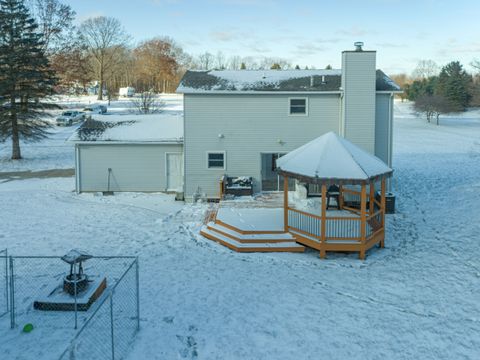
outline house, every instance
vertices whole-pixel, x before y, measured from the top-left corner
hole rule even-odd
[[[76,192],[126,191],[155,192],[163,191],[181,192],[183,185],[183,120],[181,115],[162,116],[154,115],[106,115],[95,119],[86,121],[72,136],[69,141],[75,143],[76,171]]]
[[[187,202],[199,197],[219,198],[219,182],[222,175],[252,177],[254,192],[282,190],[282,180],[276,172],[276,160],[283,155],[324,134],[333,131],[383,160],[388,166],[392,166],[392,140],[393,96],[401,89],[380,70],[376,70],[376,51],[364,51],[358,43],[356,50],[342,52],[342,68],[338,70],[284,70],[186,71],[177,90],[184,98],[184,120],[154,121],[155,114],[149,120],[132,116],[131,123],[107,120],[102,129],[93,130],[85,123],[72,139],[76,145],[77,191],[106,191],[110,178],[110,191],[162,191],[182,189]],[[183,165],[183,173],[177,169]]]
[[[224,175],[253,177],[254,192],[282,190],[281,180],[276,171],[276,159],[323,134],[333,131],[383,160],[388,166],[392,166],[392,143],[393,97],[401,88],[380,70],[376,70],[376,51],[363,51],[359,43],[356,50],[342,52],[342,70],[289,70],[187,71],[176,92],[184,94],[184,192],[187,200],[200,196],[210,198],[219,197],[219,179]]]

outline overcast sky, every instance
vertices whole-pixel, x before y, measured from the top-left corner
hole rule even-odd
[[[419,60],[431,59],[442,65],[453,60],[459,60],[470,70],[469,63],[475,58],[480,59],[480,0],[328,0],[202,0],[63,0],[76,10],[80,21],[92,16],[104,15],[118,18],[136,41],[158,36],[171,36],[190,54],[197,55],[206,51],[213,53],[221,51],[226,55],[282,57],[294,64],[323,67],[330,63],[335,69],[340,67],[341,51],[352,49],[354,41],[363,41],[367,50],[377,50],[377,66],[390,74],[412,71]]]

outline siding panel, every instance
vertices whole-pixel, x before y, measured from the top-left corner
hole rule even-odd
[[[108,168],[112,168],[111,187],[111,191],[143,191],[147,192],[162,191],[166,191],[165,152],[182,152],[182,145],[157,145],[159,144],[139,145],[130,144],[124,145],[113,145],[109,144],[103,145],[78,145],[78,158],[79,169],[78,173],[79,179],[80,192],[90,192],[103,191],[107,190],[108,172]]]
[[[191,197],[195,192],[211,197],[219,196],[219,178],[225,173],[229,176],[254,176],[254,191],[261,191],[261,152],[288,152],[329,131],[339,132],[340,95],[308,95],[308,116],[289,116],[289,95],[277,94],[229,95],[184,94],[185,156],[185,192],[187,197]],[[206,151],[226,151],[226,170],[211,170],[206,168]]]

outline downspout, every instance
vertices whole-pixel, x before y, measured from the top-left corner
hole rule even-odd
[[[80,152],[79,145],[77,144],[75,144],[75,158],[76,162],[75,167],[76,189],[76,193],[79,194],[80,194],[80,185],[81,187],[80,180]]]
[[[388,117],[389,121],[388,132],[388,137],[389,141],[388,148],[388,155],[389,167],[392,168],[393,158],[393,111],[394,93],[391,93],[390,96],[388,110]],[[387,179],[387,191],[390,192],[392,191],[392,178]]]
[[[341,92],[340,94],[339,109],[339,132],[340,136],[345,137],[345,119],[343,115],[344,106],[343,101],[344,96],[344,92],[342,88],[340,88]]]

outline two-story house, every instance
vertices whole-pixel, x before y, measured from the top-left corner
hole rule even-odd
[[[359,43],[356,50],[342,52],[342,68],[338,70],[263,70],[187,71],[176,92],[184,94],[184,191],[187,201],[200,195],[211,199],[219,195],[219,179],[224,175],[253,177],[254,192],[282,190],[282,183],[275,171],[275,159],[329,131],[334,131],[383,160],[387,165],[392,166],[392,127],[394,94],[401,89],[380,70],[376,70],[376,51],[364,51]]]

